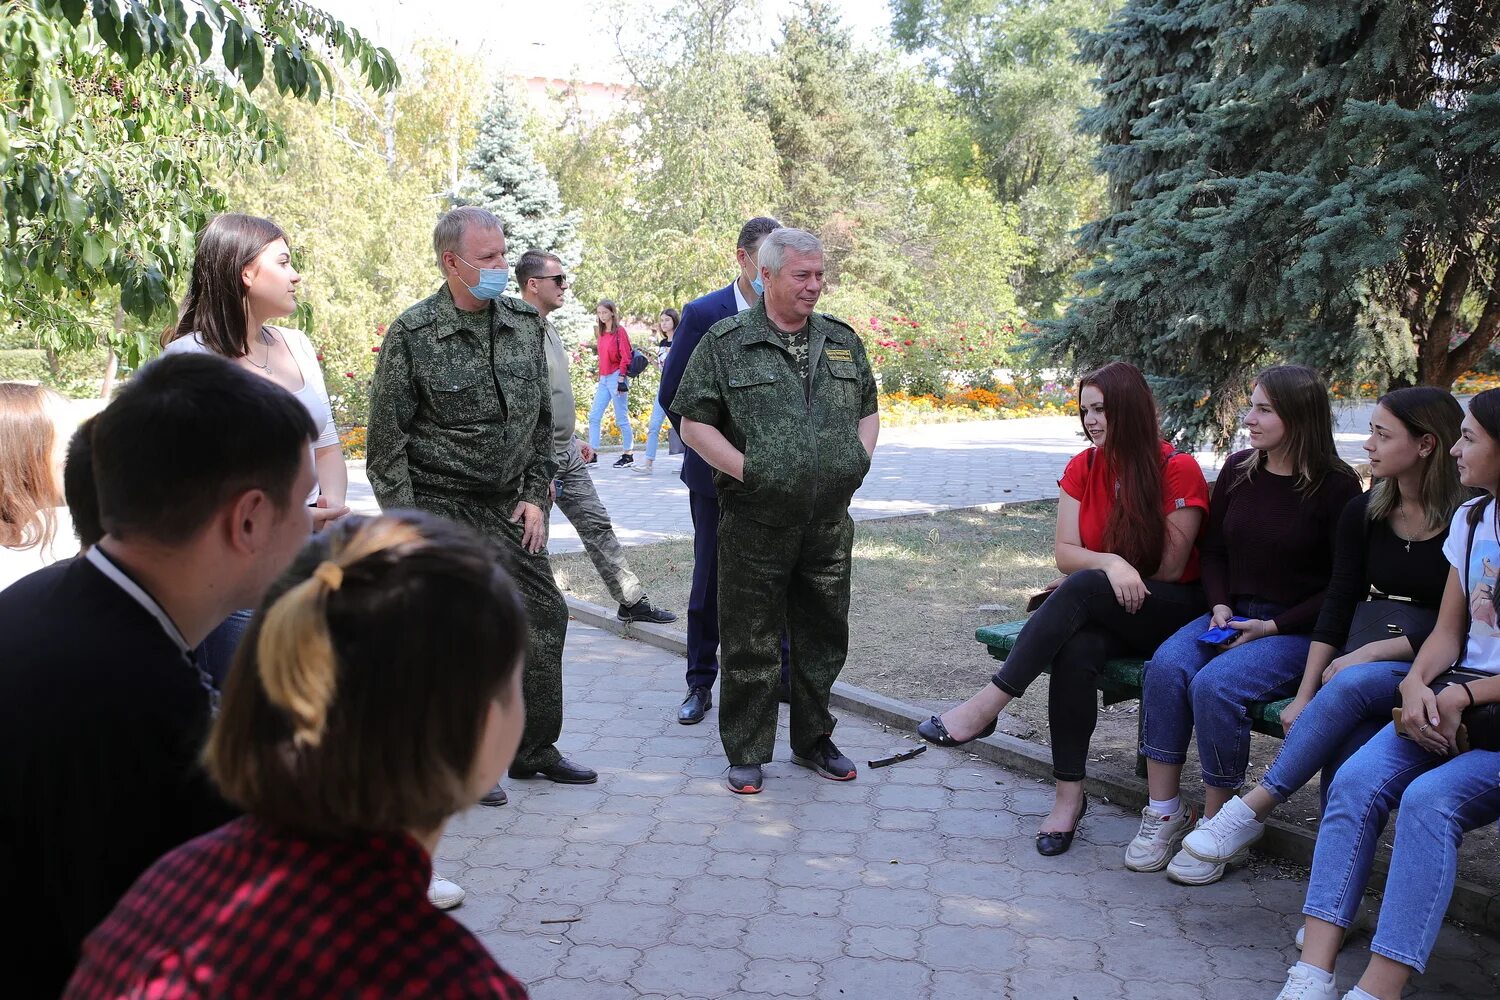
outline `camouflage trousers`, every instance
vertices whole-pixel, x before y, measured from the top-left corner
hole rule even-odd
[[[561,733],[563,712],[562,658],[568,619],[566,604],[556,584],[546,551],[530,554],[521,547],[522,524],[509,521],[516,501],[489,507],[470,498],[416,494],[416,507],[472,527],[491,541],[521,592],[529,623],[522,683],[525,703],[525,728],[514,766],[542,771],[562,758],[555,744]]]
[[[718,571],[720,643],[720,737],[731,766],[768,763],[773,757],[778,709],[777,688],[781,672],[780,635],[785,628],[790,638],[790,739],[792,751],[805,756],[820,737],[831,734],[837,722],[828,710],[831,689],[847,657],[853,521],[849,516],[788,527],[761,524],[720,504]]]
[[[630,568],[614,531],[608,511],[599,496],[575,439],[564,458],[560,461],[557,476],[558,492],[554,503],[573,526],[592,562],[612,597],[618,604],[633,605],[645,594],[641,582]]]

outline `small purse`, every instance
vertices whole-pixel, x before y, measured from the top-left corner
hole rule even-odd
[[[1429,634],[1436,622],[1438,610],[1417,605],[1409,601],[1386,597],[1373,597],[1356,606],[1346,642],[1341,652],[1347,654],[1373,642],[1425,632]]]

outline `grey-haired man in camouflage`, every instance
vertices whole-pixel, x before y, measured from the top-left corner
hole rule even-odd
[[[483,209],[463,206],[446,214],[434,230],[434,250],[447,282],[436,293],[408,309],[388,329],[372,384],[367,471],[377,499],[384,508],[416,507],[474,526],[497,545],[521,590],[527,610],[529,630],[523,686],[526,709],[525,732],[509,776],[517,779],[541,776],[570,785],[597,781],[597,773],[564,759],[555,745],[562,728],[562,658],[568,615],[544,548],[550,486],[554,471],[550,401],[541,318],[534,308],[517,298],[501,295],[508,281],[505,237],[499,220]],[[506,796],[498,785],[483,802],[502,805]],[[434,669],[442,669],[440,650],[435,650]]]
[[[791,647],[791,746],[793,762],[834,780],[853,780],[856,767],[833,745],[829,694],[847,656],[852,526],[847,507],[870,466],[879,431],[876,383],[861,341],[850,325],[815,310],[824,283],[823,249],[816,237],[797,229],[777,229],[764,238],[757,257],[765,292],[756,306],[715,324],[694,350],[670,409],[682,416],[681,438],[715,469],[720,508],[718,567],[721,679],[720,735],[730,764],[725,780],[732,791],[750,795],[762,789],[761,765],[771,760],[775,741],[781,629],[789,630]]]

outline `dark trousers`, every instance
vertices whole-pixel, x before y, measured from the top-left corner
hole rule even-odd
[[[1109,658],[1121,656],[1150,656],[1166,638],[1204,611],[1204,599],[1200,586],[1148,581],[1149,595],[1136,613],[1130,615],[1119,603],[1103,570],[1083,570],[1070,575],[1029,618],[1012,650],[992,679],[993,684],[1014,698],[1022,697],[1030,684],[1051,664],[1048,705],[1055,778],[1061,781],[1080,781],[1085,778],[1088,747],[1098,720],[1097,676]]]
[[[725,509],[720,524],[719,588],[726,600],[721,619],[723,670],[719,724],[721,740],[731,766],[763,764],[772,760],[777,722],[778,635],[789,636],[795,655],[791,681],[790,742],[794,754],[809,755],[820,737],[832,734],[836,721],[829,711],[829,694],[847,656],[853,521],[845,514],[841,519],[772,527]]]
[[[690,490],[690,512],[694,529],[694,565],[687,612],[687,658],[686,681],[688,687],[712,687],[718,674],[719,621],[718,608],[718,569],[719,509],[716,497]],[[781,684],[789,683],[790,650],[787,633],[783,631],[781,637]]]

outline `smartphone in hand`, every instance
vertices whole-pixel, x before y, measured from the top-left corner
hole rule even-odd
[[[1197,641],[1204,644],[1218,646],[1230,641],[1238,634],[1236,630],[1226,626],[1218,628],[1211,628],[1198,637]],[[1233,616],[1229,621],[1240,622],[1250,620],[1243,616]]]

